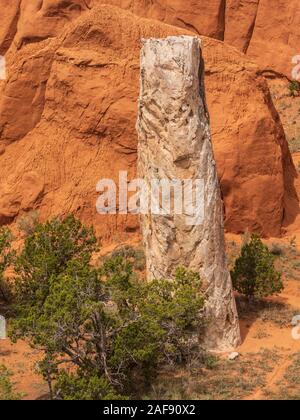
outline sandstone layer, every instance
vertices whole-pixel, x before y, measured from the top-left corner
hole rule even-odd
[[[94,5],[100,2],[114,4],[129,10],[138,15],[155,19],[190,30],[197,34],[219,39],[239,49],[257,62],[263,69],[270,68],[290,76],[293,68],[292,57],[300,53],[300,0],[172,0],[91,0],[89,4]]]
[[[237,48],[256,61],[263,69],[270,68],[284,73],[290,77],[293,68],[292,57],[300,53],[299,49],[300,41],[300,0],[153,0],[34,0],[0,0],[2,13],[0,17],[0,54],[7,50],[13,40],[20,45],[24,43],[36,42],[49,37],[57,36],[61,30],[70,20],[75,19],[82,13],[101,4],[111,4],[130,11],[137,15],[157,20],[192,31],[197,34],[206,36],[221,40]]]
[[[142,229],[146,251],[148,278],[171,278],[177,267],[184,266],[201,274],[201,278],[207,286],[208,300],[207,310],[210,321],[206,339],[208,348],[224,351],[229,350],[240,344],[240,332],[232,285],[226,262],[223,220],[223,206],[212,147],[204,86],[204,69],[199,40],[194,37],[169,37],[165,39],[151,39],[144,42],[141,58],[141,88],[138,123],[139,143],[138,153],[139,157],[138,165],[140,177],[146,181],[147,189],[151,190],[153,180],[166,182],[179,182],[182,186],[187,179],[195,183],[201,180],[204,186],[198,203],[191,191],[182,196],[180,211],[174,207],[158,209],[160,214],[149,213],[142,215]],[[187,204],[192,204],[194,211],[189,210]]]
[[[6,54],[8,79],[0,84],[0,224],[14,222],[23,213],[38,208],[42,219],[73,212],[86,223],[93,223],[99,236],[119,241],[139,231],[139,225],[137,216],[98,216],[95,209],[97,197],[96,185],[100,178],[111,178],[117,181],[119,170],[129,170],[129,178],[136,176],[137,140],[135,129],[139,88],[139,58],[142,38],[162,37],[192,33],[187,30],[174,27],[155,21],[141,18],[113,6],[101,5],[85,11],[85,2],[63,2],[46,0],[37,13],[37,23],[19,20],[16,35]],[[260,75],[257,67],[242,54],[219,41],[203,37],[203,52],[206,64],[206,91],[211,120],[213,144],[225,207],[225,226],[227,230],[238,233],[253,229],[265,235],[279,236],[284,220],[292,220],[297,207],[293,185],[296,174],[288,149],[281,123],[272,102],[266,81]],[[29,6],[22,2],[21,17]],[[46,14],[47,19],[42,32],[40,27]]]

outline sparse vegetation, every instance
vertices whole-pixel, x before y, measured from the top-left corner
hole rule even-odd
[[[136,248],[129,245],[125,245],[118,248],[112,253],[111,257],[115,258],[116,257],[121,257],[125,260],[132,263],[134,268],[139,271],[144,271],[146,267],[146,259],[145,255],[144,250],[140,248]]]
[[[33,210],[21,216],[18,221],[18,226],[19,230],[25,234],[25,236],[31,235],[34,231],[39,222],[39,214],[37,211]]]
[[[0,400],[4,401],[5,400],[19,400],[23,398],[23,395],[19,393],[15,392],[13,384],[11,380],[12,373],[4,366],[0,364]]]
[[[7,304],[11,299],[11,290],[8,283],[6,276],[6,271],[13,262],[16,253],[12,249],[12,242],[13,238],[11,233],[8,228],[0,228],[0,296]]]
[[[271,336],[269,335],[271,334],[267,334],[269,333],[265,330],[264,329],[260,329],[257,333],[254,338],[261,340],[265,339]]]
[[[217,358],[208,366],[201,366],[188,371],[171,372],[165,371],[160,375],[157,381],[153,384],[151,393],[147,395],[147,399],[165,400],[184,400],[188,399],[203,400],[239,400],[248,397],[258,388],[262,388],[266,386],[267,375],[271,372],[275,364],[280,360],[280,356],[276,350],[262,350],[261,352],[248,354],[236,361],[232,362]]]
[[[179,268],[173,280],[160,280],[149,282],[141,282],[133,270],[133,262],[118,255],[107,259],[99,269],[90,265],[91,256],[97,245],[93,231],[84,227],[73,216],[62,221],[56,220],[37,226],[32,235],[26,239],[24,248],[16,263],[15,319],[11,320],[10,335],[13,340],[27,339],[33,347],[43,352],[45,356],[39,364],[39,371],[48,382],[51,399],[117,398],[121,395],[134,396],[143,386],[147,387],[162,366],[190,363],[191,359],[198,357],[201,352],[198,339],[201,335],[201,327],[204,323],[204,297],[201,291],[201,281],[197,274]],[[131,259],[131,252],[124,255]]]
[[[294,237],[289,244],[273,244],[270,248],[270,252],[276,257],[275,264],[277,270],[281,272],[287,278],[296,280],[300,279],[299,273],[300,267],[300,259],[299,261],[300,254],[297,248]]]
[[[274,243],[273,243],[270,249],[271,254],[272,254],[277,257],[283,256],[285,252],[285,247],[280,244]]]
[[[264,298],[279,293],[283,290],[283,284],[281,274],[275,268],[274,264],[275,258],[269,250],[263,243],[257,235],[253,234],[249,242],[243,245],[240,257],[236,260],[234,268],[231,273],[235,290],[244,295],[251,301],[251,300]]]
[[[300,96],[300,82],[294,80],[290,82],[288,88],[289,86],[290,96],[297,97],[295,96]]]
[[[290,360],[290,364],[287,369],[285,373],[281,379],[277,384],[277,388],[276,392],[268,390],[265,393],[265,397],[271,400],[295,400],[300,401],[300,352],[291,356]]]
[[[282,328],[286,327],[290,327],[292,320],[294,316],[299,314],[299,309],[294,308],[289,305],[282,303],[275,302],[266,300],[259,300],[252,302],[249,306],[249,301],[243,297],[237,297],[237,305],[239,316],[242,319],[251,321],[252,320],[259,320],[263,322],[269,322],[274,324]]]

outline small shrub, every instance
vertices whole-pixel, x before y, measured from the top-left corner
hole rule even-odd
[[[32,211],[28,213],[21,216],[18,221],[18,226],[19,230],[25,234],[27,236],[31,235],[34,231],[39,221],[39,215],[37,211]]]
[[[290,82],[289,87],[290,95],[296,97],[294,96],[299,96],[300,94],[300,82],[299,82],[295,80]]]
[[[136,249],[135,255],[135,259],[134,266],[137,270],[142,271],[146,269],[146,257],[143,249]]]
[[[115,393],[112,387],[105,377],[98,377],[96,373],[88,375],[84,372],[79,371],[76,373],[70,373],[63,370],[57,376],[54,388],[56,399],[61,400],[89,401],[96,400],[96,401],[103,400],[123,400],[123,397]]]
[[[116,249],[112,254],[111,257],[113,258],[117,257],[121,257],[125,260],[132,263],[135,269],[139,271],[144,271],[146,267],[146,258],[143,249],[139,248],[135,248],[129,245],[125,245]]]
[[[278,257],[284,255],[285,251],[285,247],[280,244],[275,243],[270,247],[270,251],[273,255]]]
[[[15,253],[12,249],[12,242],[13,238],[11,233],[8,228],[1,228],[0,231],[0,296],[5,302],[9,302],[12,296],[10,287],[5,276],[5,272],[12,263],[15,257]]]
[[[14,391],[12,381],[11,383],[11,378],[12,374],[11,373],[5,366],[1,365],[0,366],[0,400],[4,401],[7,400],[18,400],[22,399],[22,395]]]
[[[256,298],[264,298],[281,292],[284,288],[281,276],[281,273],[277,272],[274,265],[275,258],[269,250],[267,246],[264,245],[258,236],[254,234],[251,238],[250,242],[242,247],[241,256],[236,261],[234,269],[231,273],[234,287],[239,293],[246,295],[250,301]]]

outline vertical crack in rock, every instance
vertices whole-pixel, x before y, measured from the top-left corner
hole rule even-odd
[[[187,214],[182,214],[156,215],[152,213],[141,216],[141,223],[147,258],[147,269],[149,278],[169,278],[178,266],[183,266],[200,273],[208,293],[207,313],[210,321],[205,338],[207,349],[223,351],[236,347],[240,342],[240,331],[231,280],[226,261],[223,219],[223,205],[212,148],[209,119],[205,101],[204,78],[204,67],[199,39],[195,37],[180,36],[163,39],[154,39],[144,40],[141,55],[141,87],[137,128],[139,136],[139,149],[138,170],[140,177],[144,179],[149,189],[153,179],[164,180],[204,180],[204,223],[187,224]]]
[[[243,48],[243,53],[246,54],[247,54],[249,48],[253,38],[254,33],[256,26],[258,16],[259,12],[260,4],[260,0],[257,0],[257,8],[251,24],[248,31],[246,38],[246,43]]]

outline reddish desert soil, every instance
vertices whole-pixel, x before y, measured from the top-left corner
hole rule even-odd
[[[48,388],[38,375],[34,373],[35,365],[39,357],[38,353],[30,348],[27,343],[21,342],[21,341],[16,344],[12,344],[9,340],[2,340],[0,343],[0,364],[4,364],[13,374],[13,381],[16,391],[23,394],[25,400],[34,400],[42,398],[48,392]]]

